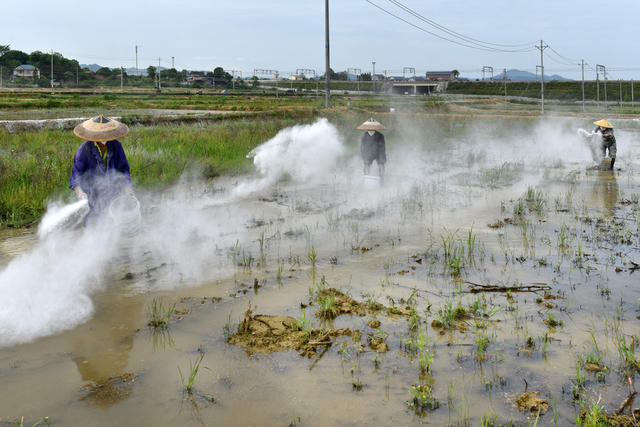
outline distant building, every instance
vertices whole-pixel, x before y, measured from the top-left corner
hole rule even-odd
[[[291,80],[296,81],[300,80],[304,80],[305,78],[306,77],[302,74],[291,74],[288,79]]]
[[[185,80],[185,84],[189,84],[200,83],[206,86],[214,86],[214,77],[210,76],[206,76],[207,72],[205,71],[189,71],[187,78]]]
[[[426,74],[426,80],[431,81],[449,81],[454,79],[455,77],[453,72],[451,71],[427,71]]]
[[[13,78],[19,77],[23,77],[39,79],[40,75],[38,68],[28,64],[20,65],[13,70]]]

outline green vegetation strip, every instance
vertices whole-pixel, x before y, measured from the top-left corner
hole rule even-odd
[[[133,127],[123,143],[130,163],[134,185],[138,187],[148,187],[168,185],[176,181],[185,170],[196,168],[207,179],[223,173],[230,174],[247,172],[251,166],[251,161],[246,158],[247,153],[261,143],[272,137],[281,129],[301,122],[300,119],[274,118],[267,120],[227,120],[200,126],[193,125]],[[38,220],[45,211],[48,199],[72,194],[67,188],[73,157],[81,141],[69,131],[47,131],[12,134],[0,129],[0,220],[0,228],[25,226]]]

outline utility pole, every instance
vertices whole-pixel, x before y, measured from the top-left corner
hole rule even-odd
[[[174,56],[170,57],[172,58],[172,68],[175,68],[175,64],[174,62],[175,58]]]
[[[547,45],[543,45],[543,40],[540,40],[540,46],[536,46],[536,48],[540,50],[540,58],[541,80],[541,114],[544,114],[544,72],[543,53],[544,49],[548,47]]]
[[[0,65],[0,90],[2,87],[2,82],[3,84],[2,77],[3,79],[2,75],[3,69],[2,70],[2,65]]]
[[[585,100],[584,73],[584,59],[581,60],[582,78],[581,88],[582,92],[582,111],[584,114],[585,110]]]
[[[138,45],[135,45],[136,64],[136,75],[139,76],[138,63]]]
[[[606,72],[606,68],[604,65],[596,64],[596,68],[597,78],[598,80],[599,73],[603,72],[604,82],[604,89],[605,101],[604,99],[605,107],[605,111],[607,111],[607,100],[606,83],[607,79]],[[599,104],[599,86],[597,91],[598,95],[598,106]]]
[[[51,50],[51,80],[50,78],[51,84],[51,89],[53,93],[54,88],[53,71],[53,50]]]
[[[79,65],[77,65],[76,70],[76,89],[79,85]]]
[[[329,32],[329,0],[325,0],[325,63],[326,67],[325,74],[325,107],[329,109],[331,105],[330,100],[330,55]]]
[[[158,90],[161,90],[161,84],[160,67],[160,63],[161,59],[159,56],[158,61],[158,68],[157,72],[158,78]]]
[[[123,76],[124,70],[122,66],[121,67],[121,91],[123,91]]]
[[[633,110],[634,104],[634,81],[635,80],[631,79],[631,104]]]
[[[507,72],[506,68],[504,68],[503,71],[504,90],[505,101],[506,103],[507,89],[507,76],[506,72]]]
[[[372,73],[371,77],[373,84],[373,91],[375,94],[376,90],[375,75],[375,66],[376,62],[374,61],[372,61]]]
[[[623,98],[622,93],[622,81],[623,80],[619,79],[619,83],[620,101],[620,107],[622,107]]]
[[[596,93],[597,97],[597,108],[599,111],[600,106],[599,87],[599,67],[600,66],[596,65],[596,83],[597,89]]]

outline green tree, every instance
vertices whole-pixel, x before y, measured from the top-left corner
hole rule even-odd
[[[113,74],[112,70],[110,68],[106,67],[102,67],[95,72],[95,74],[100,75],[106,77],[112,76]]]
[[[455,69],[451,71],[453,79],[457,79],[458,78],[460,73],[459,72],[457,69]]]
[[[148,76],[152,80],[154,80],[156,76],[156,67],[152,66],[150,66],[146,68]]]

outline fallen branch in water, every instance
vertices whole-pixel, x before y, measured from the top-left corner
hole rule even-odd
[[[468,291],[469,293],[490,292],[533,292],[535,293],[540,291],[551,290],[552,288],[545,283],[537,283],[518,285],[507,286],[489,285],[485,285],[468,281],[464,282],[472,286]]]
[[[620,415],[627,407],[631,406],[635,397],[637,393],[638,392],[634,391],[626,398],[623,401],[619,407],[614,413],[614,415]]]

